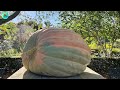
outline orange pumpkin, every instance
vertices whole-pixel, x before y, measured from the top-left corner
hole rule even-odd
[[[65,29],[43,29],[43,30],[35,32],[29,39],[24,48],[22,58],[23,64],[25,67],[27,69],[34,73],[42,75],[55,76],[59,77],[72,76],[79,74],[80,74],[85,70],[87,66],[90,62],[91,61],[90,56],[90,49],[80,35],[71,30]]]

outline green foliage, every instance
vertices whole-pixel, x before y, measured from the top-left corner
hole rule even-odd
[[[5,40],[7,40],[9,43],[6,44],[6,48],[11,45],[12,45],[16,42],[18,47],[14,48],[16,47],[12,48],[18,51],[16,52],[21,52],[26,42],[18,42],[19,40],[17,36],[17,33],[19,29],[17,26],[20,25],[27,25],[32,27],[32,29],[29,29],[29,28],[25,30],[25,34],[22,36],[27,37],[35,31],[39,29],[43,28],[43,23],[48,28],[51,26],[55,27],[52,25],[48,18],[52,16],[57,12],[59,12],[59,18],[61,21],[57,27],[56,25],[56,28],[58,28],[62,26],[62,28],[72,29],[73,30],[82,36],[90,47],[92,49],[98,49],[100,53],[103,52],[105,52],[103,53],[110,56],[110,55],[112,51],[118,51],[119,53],[119,50],[115,50],[120,48],[120,13],[119,15],[118,11],[45,11],[47,12],[41,11],[36,11],[36,16],[34,19],[30,19],[30,17],[29,16],[25,16],[24,20],[22,21],[17,24],[11,22],[0,26],[0,36],[3,35]],[[1,44],[0,44],[0,45],[4,46]]]
[[[58,13],[61,15],[59,15],[62,23],[62,27],[64,28],[71,29],[78,33],[82,35],[82,37],[86,40],[88,44],[91,44],[90,47],[96,49],[96,46],[99,46],[101,49],[98,50],[105,53],[105,57],[109,52],[108,51],[112,52],[113,47],[116,41],[116,40],[120,38],[120,17],[117,11],[62,11]],[[91,42],[93,42],[93,41],[97,43],[95,44],[92,45]]]
[[[113,48],[112,52],[113,51],[116,52],[120,52],[120,48]]]
[[[22,25],[26,22],[22,21],[17,24],[18,25]]]
[[[25,45],[27,40],[32,33],[36,31],[35,30],[27,26],[24,26],[25,22],[22,27],[21,29],[19,26],[19,29],[15,23],[9,22],[9,23],[1,25],[0,28],[2,29],[1,34],[2,36],[3,34],[3,37],[1,41],[0,42],[0,52],[1,50],[0,55],[0,57],[7,57],[16,56],[20,56]],[[24,31],[24,33],[20,33],[22,32]],[[21,30],[23,31],[20,31]]]
[[[53,25],[49,22],[51,21],[45,21],[44,23],[47,28],[48,28]]]
[[[28,21],[24,23],[27,23],[25,24],[30,26],[33,27],[38,24],[37,23],[36,21]]]
[[[89,47],[92,49],[98,49],[97,46],[98,45],[94,42],[90,44],[89,43]]]
[[[43,25],[44,24],[40,23],[38,25],[38,29],[42,29]]]
[[[20,57],[22,53],[17,51],[16,49],[9,49],[7,50],[2,50],[0,53],[0,57],[12,57],[14,56],[17,57],[15,56]]]

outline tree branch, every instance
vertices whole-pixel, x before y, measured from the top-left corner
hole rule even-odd
[[[8,22],[16,17],[20,12],[21,11],[16,11],[15,13],[8,17],[8,19],[0,19],[0,25],[2,25],[4,23]]]

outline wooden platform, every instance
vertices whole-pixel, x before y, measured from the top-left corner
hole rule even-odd
[[[72,77],[62,78],[48,77],[47,75],[47,77],[39,75],[34,74],[29,71],[28,71],[23,67],[20,69],[8,78],[9,79],[106,79],[99,74],[87,67],[85,71],[80,75]]]

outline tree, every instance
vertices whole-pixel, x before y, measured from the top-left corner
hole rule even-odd
[[[38,25],[38,29],[42,29],[43,25],[44,24],[40,23]]]
[[[47,21],[43,23],[46,25],[47,29],[48,28],[53,25],[49,22],[51,21]]]
[[[72,29],[76,32],[82,35],[82,36],[87,42],[89,44],[94,41],[95,41],[98,47],[100,52],[102,51],[105,55],[106,58],[109,52],[109,57],[111,53],[115,42],[116,42],[116,40],[120,38],[120,25],[119,21],[120,21],[119,13],[116,11],[62,11],[58,13],[61,15],[59,15],[62,23],[62,27],[65,28]],[[108,45],[109,42],[109,48],[105,46]]]
[[[20,14],[20,11],[14,11],[16,12],[12,13],[12,15],[11,15],[6,19],[0,18],[0,25],[3,25],[1,26],[0,26],[1,32],[0,33],[0,37],[2,38],[0,38],[3,42],[5,34],[9,32],[7,31],[8,29],[8,25],[6,29],[6,26],[4,25],[1,24],[3,24],[8,22],[13,19]],[[12,25],[12,27],[13,27],[13,26]],[[9,26],[9,28],[10,28],[10,27]]]
[[[23,25],[24,23],[24,21],[20,21],[22,22],[18,22],[17,25]]]

